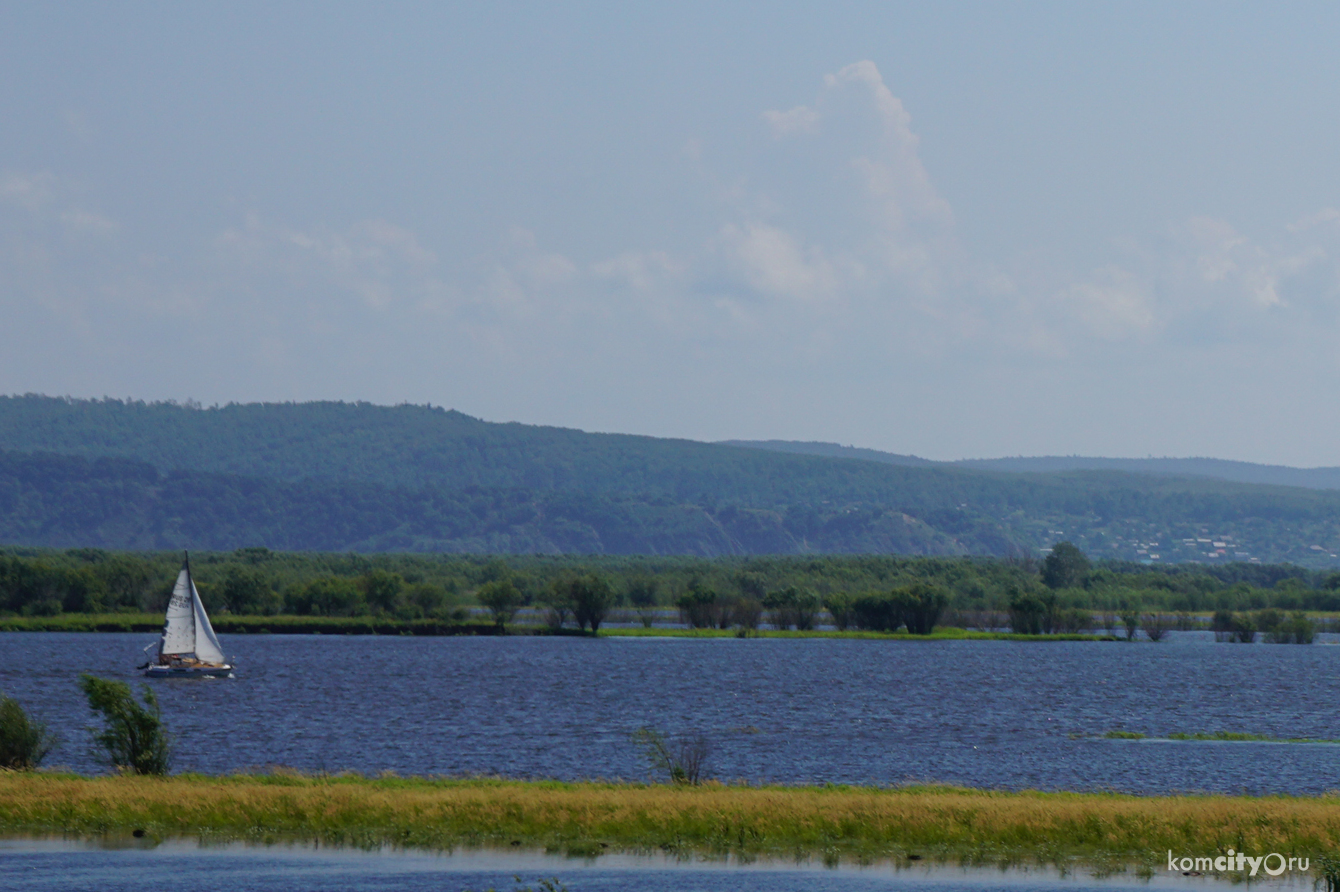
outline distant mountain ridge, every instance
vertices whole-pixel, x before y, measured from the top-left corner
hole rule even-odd
[[[725,445],[799,454],[875,461],[893,465],[954,467],[1017,473],[1052,473],[1087,470],[1108,470],[1147,475],[1203,477],[1240,483],[1333,490],[1340,490],[1340,467],[1298,468],[1201,457],[1136,459],[1074,456],[1009,457],[989,459],[965,459],[943,462],[871,449],[821,442],[770,440],[761,441],[730,440],[721,442]]]
[[[1340,492],[1108,469],[1029,472],[937,462],[827,444],[718,444],[485,421],[439,407],[335,402],[230,405],[210,408],[116,400],[78,400],[29,395],[0,398],[0,544],[137,548],[226,548],[248,546],[318,550],[726,555],[856,553],[947,555],[1036,555],[1067,538],[1095,557],[1151,561],[1288,561],[1315,567],[1340,566]]]

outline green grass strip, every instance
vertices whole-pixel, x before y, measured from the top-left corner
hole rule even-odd
[[[140,831],[147,839],[194,838],[204,841],[308,841],[361,847],[396,846],[444,850],[459,847],[523,847],[578,855],[615,851],[713,855],[808,857],[859,862],[920,856],[928,859],[989,864],[1026,862],[1159,867],[1169,850],[1190,855],[1235,849],[1317,856],[1340,850],[1340,799],[1333,797],[1133,796],[1104,793],[997,792],[945,787],[759,787],[713,784],[691,787],[620,783],[571,783],[280,774],[214,777],[184,775],[167,778],[103,777],[0,772],[0,833],[117,837]]]

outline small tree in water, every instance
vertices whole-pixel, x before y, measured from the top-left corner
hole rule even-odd
[[[665,772],[671,782],[677,785],[698,785],[703,778],[709,753],[709,747],[705,738],[700,736],[669,741],[659,732],[646,726],[633,733],[633,740],[642,747],[645,756],[655,769]]]
[[[8,697],[0,697],[0,769],[27,771],[35,769],[48,754],[57,742],[57,736],[48,730],[44,724],[30,718],[17,701]]]
[[[86,673],[81,675],[80,684],[93,710],[101,714],[107,727],[94,739],[106,750],[109,763],[121,773],[145,775],[166,775],[171,759],[169,737],[161,719],[161,712],[153,691],[146,685],[143,689],[143,705],[137,702],[127,683],[100,678]]]

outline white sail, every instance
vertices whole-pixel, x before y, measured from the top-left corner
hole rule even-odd
[[[198,593],[192,581],[190,585],[193,605],[195,636],[195,654],[198,659],[206,663],[221,664],[226,662],[221,646],[213,630]]]
[[[198,596],[193,597],[194,589],[187,567],[183,565],[176,582],[167,608],[165,624],[160,645],[160,655],[178,655],[195,654],[197,645],[196,622],[196,611],[194,605],[198,600]]]

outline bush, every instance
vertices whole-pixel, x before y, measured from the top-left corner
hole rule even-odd
[[[710,749],[706,739],[700,736],[667,740],[659,731],[644,727],[633,733],[633,740],[642,747],[644,754],[654,769],[665,772],[670,782],[679,785],[698,785],[703,778]]]
[[[589,574],[573,581],[570,586],[573,614],[580,628],[584,629],[589,625],[592,633],[596,633],[608,612],[616,604],[616,598],[613,588],[604,577],[594,574]]]
[[[686,593],[678,598],[675,603],[680,612],[682,620],[691,628],[713,628],[726,625],[723,621],[726,606],[716,591],[701,584],[698,580],[694,580]]]
[[[875,631],[895,631],[901,623],[896,607],[890,595],[877,592],[870,592],[855,598],[852,604],[852,612],[855,623],[860,629]]]
[[[489,609],[493,616],[495,623],[500,630],[505,630],[506,623],[511,621],[522,605],[522,598],[520,593],[510,581],[505,579],[486,583],[476,592],[479,603]]]
[[[753,597],[742,596],[734,601],[730,606],[730,612],[731,624],[745,630],[756,630],[760,623],[763,612],[763,605],[759,600]]]
[[[221,594],[228,611],[237,614],[260,615],[271,615],[277,612],[279,605],[278,597],[263,574],[256,569],[234,566],[229,570],[222,583]]]
[[[48,731],[44,724],[30,718],[17,701],[8,697],[0,697],[0,769],[27,771],[35,769],[49,753],[59,738],[53,733]]]
[[[830,594],[824,601],[824,607],[829,611],[836,629],[845,632],[854,621],[853,598],[848,594],[843,592]]]
[[[1011,597],[1009,603],[1009,622],[1012,632],[1019,634],[1042,634],[1047,626],[1047,606],[1038,595],[1027,591],[1016,591]]]
[[[812,630],[817,616],[822,606],[818,595],[812,591],[791,586],[783,590],[769,594],[762,600],[762,606],[768,611],[769,621],[776,629],[788,629],[794,626],[798,630]]]
[[[1155,613],[1146,614],[1143,618],[1141,627],[1151,642],[1158,642],[1173,626],[1174,620],[1166,614]]]
[[[94,738],[106,751],[109,763],[120,772],[143,775],[166,775],[169,769],[171,757],[169,737],[161,719],[161,714],[155,694],[147,685],[143,686],[143,705],[137,702],[126,683],[96,677],[86,673],[81,676],[80,683],[92,709],[102,715],[107,727]]]
[[[925,583],[916,583],[910,586],[893,591],[893,598],[899,613],[898,618],[911,634],[927,635],[932,632],[947,602],[947,596],[943,590],[936,586]]]
[[[366,603],[361,592],[352,580],[342,577],[327,576],[317,578],[305,586],[291,586],[285,593],[285,612],[297,615],[328,616],[347,616],[360,615],[366,612]]]
[[[1315,625],[1302,611],[1295,612],[1287,619],[1280,617],[1273,624],[1267,634],[1267,639],[1270,643],[1293,644],[1311,644],[1314,639],[1316,630]]]

